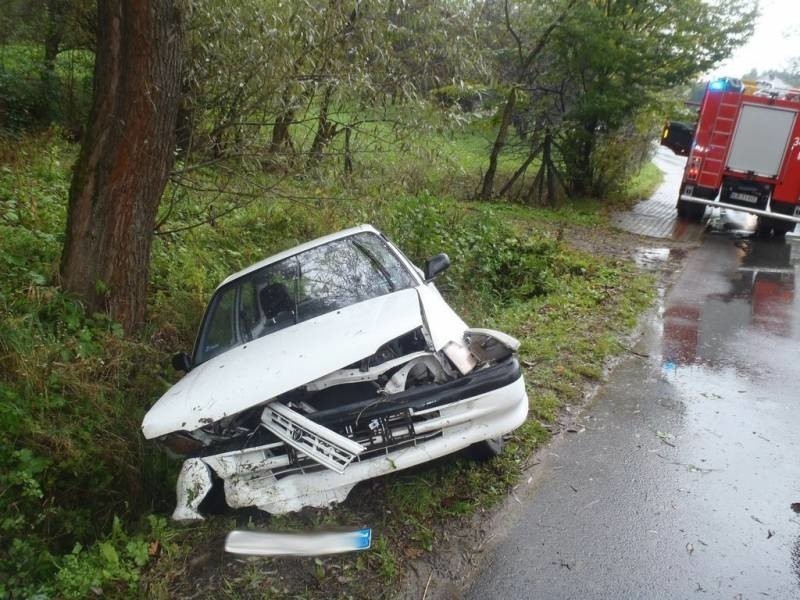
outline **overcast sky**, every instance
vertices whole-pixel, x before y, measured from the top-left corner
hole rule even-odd
[[[726,76],[739,77],[754,67],[760,71],[771,69],[786,69],[791,59],[800,57],[800,0],[760,0],[761,15],[756,24],[754,33],[749,42],[735,51],[730,59],[724,62],[711,73],[715,76]]]

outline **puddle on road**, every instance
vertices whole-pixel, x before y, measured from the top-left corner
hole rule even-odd
[[[670,248],[645,248],[641,247],[634,250],[633,257],[636,264],[640,267],[649,269],[653,267],[654,264],[660,264],[665,262],[669,259],[670,253]]]
[[[712,501],[713,510],[700,517],[695,526],[711,539],[713,546],[736,545],[726,559],[741,566],[749,581],[737,580],[734,590],[785,592],[793,585],[800,585],[800,543],[797,519],[786,519],[792,495],[800,495],[800,436],[796,427],[800,398],[797,383],[797,354],[800,347],[800,293],[796,292],[800,268],[800,244],[782,240],[712,236],[688,257],[683,271],[662,302],[661,329],[650,350],[665,386],[664,398],[680,405],[668,422],[660,421],[657,427],[674,435],[675,461],[715,469],[700,483],[694,474],[683,474],[679,481]],[[719,557],[719,570],[725,572],[724,561]]]
[[[649,270],[661,269],[665,263],[673,260],[677,261],[685,257],[688,251],[684,248],[650,247],[639,247],[633,250],[633,261],[640,267]]]

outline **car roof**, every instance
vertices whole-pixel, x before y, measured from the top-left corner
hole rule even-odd
[[[310,249],[357,233],[366,232],[371,232],[380,235],[379,231],[371,225],[367,224],[363,224],[358,226],[350,228],[318,238],[291,248],[268,257],[241,270],[227,277],[217,288],[217,289],[237,279],[264,267],[295,255]]]

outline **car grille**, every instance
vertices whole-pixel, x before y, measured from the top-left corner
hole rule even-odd
[[[419,445],[443,435],[441,429],[427,432],[417,435],[415,431],[415,424],[440,417],[439,412],[435,411],[421,416],[411,415],[407,410],[399,413],[385,417],[361,420],[339,432],[365,446],[366,450],[356,457],[352,462],[361,462],[405,448]],[[288,466],[273,470],[273,475],[278,479],[298,473],[310,473],[327,468],[293,449],[285,445],[290,461]]]

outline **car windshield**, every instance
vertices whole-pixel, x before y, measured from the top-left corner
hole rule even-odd
[[[372,233],[359,233],[311,249],[257,270],[233,281],[219,289],[209,305],[195,352],[194,363],[199,364],[236,346],[292,325],[353,304],[416,285],[414,278],[395,254],[379,236]]]

